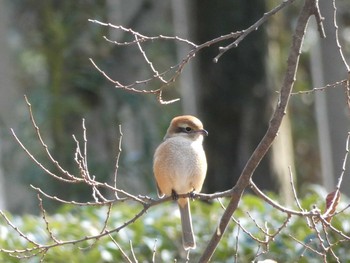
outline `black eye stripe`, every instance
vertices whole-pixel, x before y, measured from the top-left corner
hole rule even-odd
[[[186,127],[178,127],[178,132],[181,133],[179,132],[189,133],[193,131],[194,130],[190,127],[188,126]]]

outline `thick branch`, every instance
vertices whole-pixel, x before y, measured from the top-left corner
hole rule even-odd
[[[270,123],[268,130],[248,161],[233,189],[232,197],[222,217],[219,225],[215,231],[207,247],[199,261],[200,262],[208,262],[212,256],[225,231],[233,213],[237,209],[239,201],[244,191],[248,185],[255,170],[269,149],[277,134],[286,110],[295,80],[303,40],[308,21],[311,15],[313,15],[318,8],[316,0],[306,0],[304,5],[298,18],[297,24],[293,38],[289,56],[287,62],[287,69],[276,108]]]

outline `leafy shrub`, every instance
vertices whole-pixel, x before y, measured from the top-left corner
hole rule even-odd
[[[320,249],[320,241],[315,230],[309,227],[306,218],[302,217],[292,216],[285,227],[267,244],[260,243],[256,240],[266,240],[266,236],[261,229],[273,234],[282,226],[287,219],[287,215],[270,206],[254,195],[246,194],[241,201],[239,209],[233,214],[241,227],[232,221],[214,255],[212,262],[234,262],[235,258],[239,262],[249,262],[259,259],[270,258],[280,262],[320,262],[322,258],[306,246],[316,250]],[[175,259],[186,259],[186,252],[182,249],[181,234],[181,228],[179,214],[175,203],[167,203],[150,208],[146,214],[127,227],[111,234],[114,240],[107,236],[92,240],[50,248],[44,258],[43,262],[87,262],[125,262],[118,245],[130,259],[134,254],[139,262],[151,262],[154,255],[156,262],[171,262]],[[46,216],[51,231],[54,237],[59,240],[75,240],[90,236],[99,234],[104,225],[108,209],[104,207],[83,207],[64,205],[55,214]],[[197,242],[197,249],[190,252],[190,262],[198,260],[215,230],[223,211],[220,203],[216,201],[210,204],[199,201],[191,202],[193,224]],[[42,216],[35,216],[31,215],[17,216],[6,214],[12,223],[17,227],[28,237],[36,242],[43,244],[53,244]],[[143,207],[127,202],[114,205],[109,218],[107,229],[111,230],[121,225],[135,216]],[[0,220],[0,248],[7,249],[20,249],[29,248],[33,246],[6,224],[5,220]],[[327,246],[327,238],[333,244],[332,250],[342,263],[350,260],[350,254],[345,252],[350,243],[341,241],[341,237],[337,234],[329,232],[327,237],[320,231],[324,242],[323,246]],[[310,187],[307,195],[300,201],[304,209],[311,209],[315,204],[321,208],[326,194],[322,188]],[[345,210],[333,219],[332,224],[345,233],[350,233],[350,226],[348,220],[350,211]],[[14,258],[4,253],[0,253],[0,262],[23,262],[23,259]],[[348,202],[343,196],[338,210],[345,207]],[[40,256],[27,259],[27,262],[39,262]],[[335,261],[335,257],[329,252],[329,262]],[[323,227],[318,223],[317,228]]]

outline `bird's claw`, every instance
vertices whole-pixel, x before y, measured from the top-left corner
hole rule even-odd
[[[177,194],[175,190],[172,190],[172,191],[171,195],[173,200],[175,200],[175,201],[179,199],[179,195]]]
[[[193,200],[196,198],[196,194],[193,189],[190,193],[189,191],[189,197],[192,201]]]

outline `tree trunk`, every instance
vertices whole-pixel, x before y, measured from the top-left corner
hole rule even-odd
[[[15,80],[16,72],[11,55],[9,44],[9,30],[11,23],[8,6],[6,1],[0,1],[0,82],[0,169],[0,209],[10,209],[18,211],[19,207],[24,209],[23,201],[19,198],[27,199],[28,192],[24,186],[17,182],[21,182],[19,172],[21,165],[22,151],[18,148],[10,134],[10,128],[16,129],[20,124],[19,116],[21,111],[23,111],[24,103],[23,96],[21,99],[18,89],[18,84]],[[7,195],[12,194],[12,196]]]
[[[179,80],[181,97],[182,107],[183,112],[186,114],[198,115],[198,85],[195,84],[198,83],[198,74],[196,74],[196,59],[190,61],[185,70],[183,71]],[[185,0],[172,0],[172,7],[173,11],[175,35],[187,39],[191,40],[193,37],[193,21],[194,21],[192,9],[192,2]],[[190,47],[181,43],[177,43],[177,54],[178,60],[184,58],[190,52]]]
[[[200,92],[199,101],[204,123],[209,132],[209,136],[206,142],[206,149],[209,165],[206,186],[209,192],[223,190],[233,186],[250,155],[266,131],[269,118],[268,110],[269,106],[269,96],[265,80],[265,56],[267,49],[265,31],[261,28],[242,41],[238,47],[229,51],[221,58],[217,64],[213,64],[213,58],[218,54],[218,46],[204,50],[199,56],[200,86]],[[263,1],[226,1],[218,2],[206,0],[197,1],[195,6],[197,21],[196,30],[197,44],[233,31],[245,29],[261,17],[266,9]],[[257,185],[266,189],[277,189],[269,161],[266,157],[258,168],[253,178]],[[229,43],[227,42],[219,44],[223,46]]]

